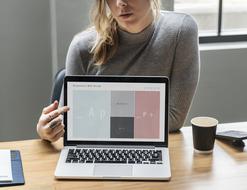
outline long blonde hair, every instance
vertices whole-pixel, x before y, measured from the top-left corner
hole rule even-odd
[[[114,19],[112,15],[108,9],[106,0],[96,0],[94,6],[92,7],[91,14],[91,22],[93,26],[94,26],[97,33],[97,36],[93,46],[91,50],[91,52],[93,55],[93,59],[96,64],[99,65],[105,64],[115,53],[118,47],[117,21]],[[158,18],[160,9],[161,8],[161,4],[160,0],[150,0],[151,2],[151,7],[155,18]]]

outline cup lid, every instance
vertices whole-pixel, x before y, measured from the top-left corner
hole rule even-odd
[[[196,117],[191,119],[191,124],[201,127],[212,127],[217,125],[218,124],[218,120],[212,117]]]

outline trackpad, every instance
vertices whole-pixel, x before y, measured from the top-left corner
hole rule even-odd
[[[110,165],[106,164],[108,165],[95,165],[94,168],[94,176],[109,176],[117,177],[128,176],[132,176],[133,167],[130,165]]]

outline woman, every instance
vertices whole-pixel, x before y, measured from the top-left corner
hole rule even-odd
[[[198,30],[195,21],[188,15],[179,13],[160,11],[160,4],[159,0],[96,0],[92,15],[93,27],[76,35],[70,45],[67,56],[66,65],[66,75],[137,75],[160,76],[167,76],[170,80],[169,131],[177,131],[182,127],[192,101],[198,81],[199,71],[198,40]],[[37,131],[41,138],[46,139],[53,142],[59,139],[64,133],[64,126],[60,117],[61,113],[68,111],[68,107],[64,107],[58,108],[58,102],[55,102],[44,109],[37,125]],[[55,125],[54,129],[51,129],[50,125]]]

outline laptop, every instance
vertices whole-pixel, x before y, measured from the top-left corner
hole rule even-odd
[[[168,78],[164,77],[122,76],[66,76],[64,80],[64,105],[70,106],[70,111],[64,114],[65,133],[64,138],[64,147],[61,152],[55,172],[56,179],[102,179],[125,180],[167,180],[171,179],[170,163],[168,147],[168,93],[169,85]]]

